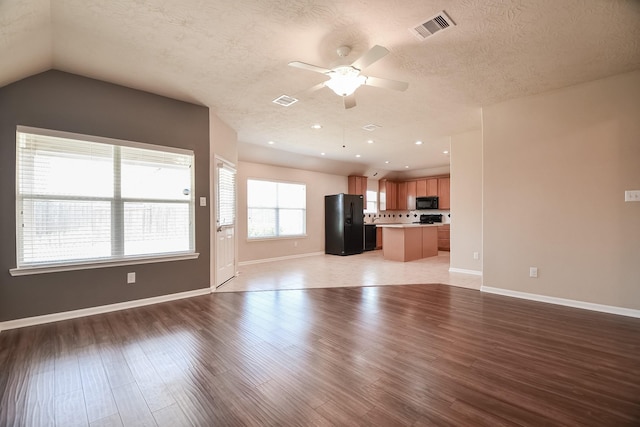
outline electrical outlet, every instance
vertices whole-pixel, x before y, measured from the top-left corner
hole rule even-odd
[[[529,277],[533,278],[537,278],[538,276],[538,268],[536,267],[530,267]]]
[[[136,281],[136,273],[134,272],[131,272],[127,273],[127,283],[130,284],[134,284]]]
[[[479,253],[477,252],[473,252],[473,258],[474,260],[478,260],[479,258]]]
[[[632,190],[630,191],[625,191],[625,202],[640,202],[640,190]]]
[[[294,241],[294,247],[297,247],[298,246],[298,242],[296,241]]]

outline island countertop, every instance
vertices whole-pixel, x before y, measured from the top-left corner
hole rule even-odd
[[[384,244],[382,246],[383,254],[383,258],[387,260],[405,262],[438,255],[438,224],[380,224]]]
[[[447,224],[442,223],[435,223],[431,224],[423,223],[381,223],[377,224],[373,224],[379,227],[394,228],[407,228],[430,227],[435,227],[445,225]]]

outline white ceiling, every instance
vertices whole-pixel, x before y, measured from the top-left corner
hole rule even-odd
[[[240,160],[257,161],[341,173],[405,172],[448,166],[449,135],[480,128],[481,107],[508,99],[539,93],[640,68],[640,1],[632,0],[263,0],[0,0],[0,87],[51,67],[208,106],[238,132]],[[325,88],[305,96],[288,108],[270,102],[282,94],[296,96],[325,79],[323,75],[287,66],[293,60],[329,67],[351,62],[378,43],[392,52],[366,69],[364,74],[409,82],[408,91],[400,92],[365,86],[356,91],[358,106],[345,111],[341,98]],[[419,42],[407,29],[437,13],[444,9],[457,25]],[[335,51],[341,44],[352,47],[352,53],[341,62]],[[373,123],[382,127],[371,133],[361,126]],[[313,123],[323,124],[320,130],[310,129]]]

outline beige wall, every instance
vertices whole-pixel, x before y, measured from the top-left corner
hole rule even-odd
[[[451,137],[451,230],[450,268],[482,272],[482,134],[481,130],[477,130],[457,135]],[[478,252],[479,259],[473,259],[474,252]]]
[[[640,203],[624,203],[624,190],[640,190],[640,72],[634,72],[534,96],[509,101],[483,109],[483,191],[484,286],[640,310]],[[528,277],[530,265],[540,268],[538,279]]]
[[[245,162],[238,162],[238,188],[237,192],[238,200],[237,226],[238,236],[238,250],[240,262],[290,256],[324,251],[324,196],[329,194],[346,193],[348,188],[347,177],[295,169]],[[283,239],[252,241],[247,241],[247,180],[250,178],[264,179],[278,181],[301,183],[306,185],[307,201],[307,236],[293,239]]]
[[[229,126],[213,113],[211,110],[209,115],[210,121],[210,148],[212,159],[212,165],[214,156],[219,156],[232,163],[237,164],[238,155],[237,142],[237,132]]]

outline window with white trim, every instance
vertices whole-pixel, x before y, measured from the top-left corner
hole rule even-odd
[[[248,232],[248,239],[256,239],[301,236],[306,235],[306,185],[293,183],[267,181],[263,180],[247,179]]]
[[[364,209],[364,213],[377,213],[377,191],[367,190],[366,195],[367,202],[366,205],[366,209]]]
[[[194,153],[189,150],[19,126],[16,134],[17,160],[16,223],[17,229],[17,268],[69,265],[194,253],[194,197],[193,193],[194,171]]]

